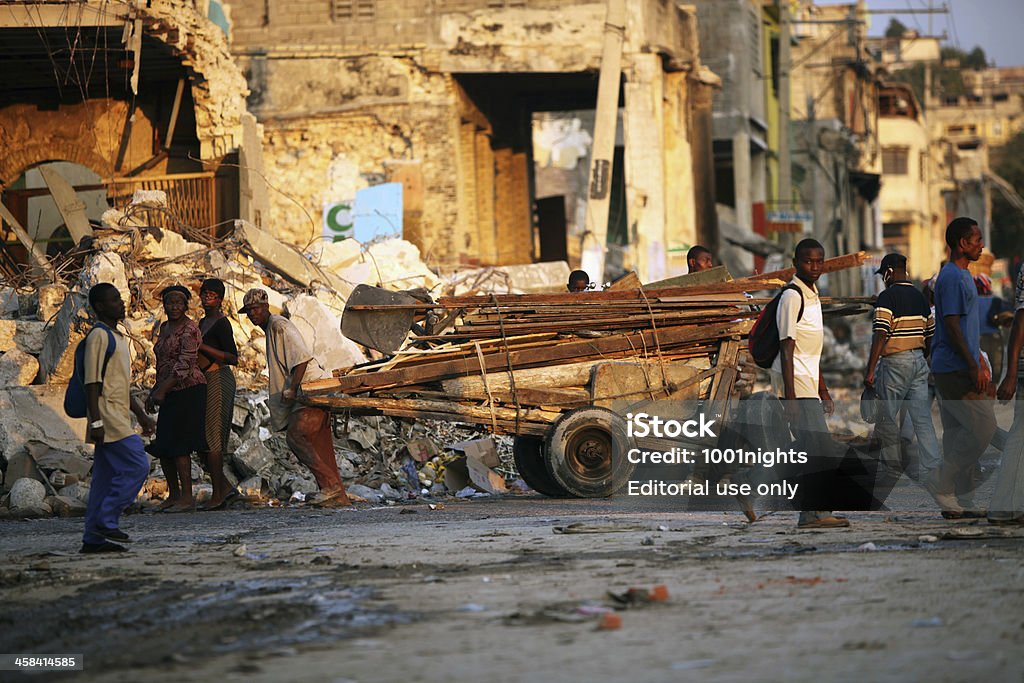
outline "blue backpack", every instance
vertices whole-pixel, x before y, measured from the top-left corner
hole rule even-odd
[[[98,323],[75,348],[73,372],[66,390],[64,400],[64,411],[71,418],[83,418],[87,416],[87,402],[84,377],[84,360],[87,338],[99,327],[107,333],[108,341],[101,373],[101,382],[105,377],[108,364],[116,349],[116,339],[112,331],[104,325]]]

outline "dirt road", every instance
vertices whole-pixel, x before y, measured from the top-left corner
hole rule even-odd
[[[553,501],[532,495],[453,502],[433,511],[426,504],[331,511],[300,509],[245,509],[202,514],[129,516],[123,526],[137,541],[125,556],[79,556],[80,519],[9,522],[0,526],[0,652],[85,653],[85,673],[48,675],[94,681],[256,680],[261,681],[668,681],[672,680],[901,681],[1021,681],[1024,674],[1024,531],[942,521],[913,485],[906,485],[899,513],[853,513],[849,531],[797,531],[794,513],[775,513],[749,526],[738,512],[700,513],[628,512],[610,501]],[[607,593],[667,585],[670,600],[620,610],[621,629],[596,631],[601,606],[614,605]],[[553,529],[577,523],[592,533],[558,534]],[[3,680],[25,676],[0,672]]]

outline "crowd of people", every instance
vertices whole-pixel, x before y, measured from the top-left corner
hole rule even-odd
[[[109,283],[96,284],[89,292],[89,302],[98,322],[85,339],[84,378],[87,402],[88,440],[95,445],[93,471],[81,553],[123,552],[131,538],[118,527],[121,513],[135,500],[150,471],[148,452],[159,460],[168,485],[168,497],[155,508],[162,512],[182,512],[197,509],[192,490],[191,455],[197,453],[210,475],[213,493],[200,510],[222,509],[236,494],[224,474],[223,461],[227,448],[236,383],[231,367],[238,364],[238,354],[231,325],[222,310],[226,286],[219,279],[207,279],[200,284],[199,297],[205,315],[197,323],[187,315],[192,292],[181,284],[167,287],[160,293],[166,320],[161,324],[155,345],[156,381],[143,405],[130,392],[130,355],[126,337],[117,327],[125,316],[125,306],[119,291]],[[301,381],[323,374],[295,325],[284,316],[270,314],[267,291],[255,287],[245,294],[241,312],[265,332],[271,429],[286,432],[287,443],[299,461],[311,470],[321,491],[311,502],[325,508],[351,505],[335,461],[330,417],[327,411],[300,403]],[[156,435],[146,447],[130,422],[134,412],[145,436]],[[107,349],[113,338],[115,347],[112,352]]]
[[[992,398],[993,366],[982,349],[982,321],[990,312],[967,266],[980,257],[984,244],[977,222],[964,216],[951,221],[945,233],[951,256],[926,291],[932,302],[908,280],[906,256],[886,254],[877,272],[887,288],[876,299],[872,344],[863,380],[881,407],[875,430],[882,444],[878,465],[898,477],[901,470],[900,425],[905,414],[918,440],[919,463],[913,475],[933,497],[945,518],[984,518],[996,525],[1024,525],[1024,363],[1024,268],[1017,278],[1010,338],[1005,352],[1006,370],[995,394],[1002,402],[1017,397],[1013,424],[1002,445],[1003,458],[995,489],[987,511],[974,501],[978,463],[997,430]],[[226,288],[221,280],[207,278],[198,289],[204,315],[197,323],[188,316],[192,291],[178,284],[160,292],[165,315],[155,343],[156,382],[143,405],[131,394],[129,345],[118,325],[125,317],[125,305],[118,290],[108,282],[95,285],[88,294],[97,323],[85,339],[84,373],[89,425],[87,439],[95,445],[93,477],[86,514],[82,553],[120,552],[131,539],[119,527],[119,515],[134,501],[150,470],[147,451],[160,461],[170,495],[155,509],[176,513],[196,509],[192,491],[191,456],[197,453],[211,478],[213,493],[200,510],[223,508],[236,493],[225,477],[223,466],[231,420],[238,355],[230,322],[221,310]],[[769,374],[795,442],[811,455],[828,453],[835,448],[824,418],[835,409],[820,366],[825,329],[817,284],[824,268],[825,248],[814,239],[803,239],[794,250],[795,275],[779,296],[775,313],[780,347]],[[330,414],[300,402],[301,382],[324,375],[294,323],[270,312],[267,291],[255,287],[244,294],[241,312],[265,332],[271,430],[283,432],[295,457],[313,473],[321,492],[311,503],[329,507],[351,505],[335,461]],[[798,520],[799,528],[841,528],[850,522],[826,510],[802,510]],[[690,273],[712,268],[713,254],[698,245],[686,254]],[[567,284],[568,292],[583,292],[593,287],[585,271],[572,271]],[[941,447],[930,415],[933,396],[937,398],[943,431]],[[156,435],[146,447],[130,421],[133,412],[145,435]]]

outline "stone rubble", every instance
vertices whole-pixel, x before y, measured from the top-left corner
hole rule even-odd
[[[224,306],[239,348],[238,385],[224,473],[245,500],[261,504],[295,503],[317,492],[315,481],[289,450],[284,435],[269,432],[263,332],[238,313],[243,295],[251,286],[267,289],[272,312],[288,315],[303,334],[326,373],[368,361],[366,351],[339,331],[345,295],[316,282],[304,289],[254,258],[243,240],[228,238],[212,244],[197,243],[175,232],[148,227],[138,206],[161,205],[159,196],[144,196],[127,209],[108,211],[77,271],[62,273],[67,280],[24,292],[0,287],[0,480],[11,494],[0,500],[0,517],[73,516],[83,514],[89,492],[92,446],[84,443],[85,421],[68,418],[62,410],[63,393],[72,371],[74,350],[93,323],[87,303],[88,288],[99,282],[112,282],[126,300],[126,328],[132,357],[133,387],[143,395],[155,382],[154,338],[164,317],[158,293],[168,285],[181,283],[198,293],[199,282],[206,277],[220,277],[228,286]],[[337,416],[335,449],[339,470],[353,494],[375,504],[390,504],[416,497],[454,495],[444,484],[445,464],[462,456],[449,446],[486,436],[485,430],[443,422],[411,421],[379,417]],[[564,263],[521,267],[514,278],[507,273],[481,278],[479,269],[447,273],[443,279],[422,262],[417,247],[400,239],[385,239],[365,246],[353,241],[314,242],[304,255],[315,267],[334,274],[348,288],[365,283],[394,290],[424,288],[434,296],[467,292],[467,281],[478,291],[489,291],[485,280],[501,286],[495,291],[535,291],[539,281],[558,275],[547,287],[560,288],[569,270]],[[138,498],[140,504],[165,498],[168,489],[158,461],[153,461],[151,474]],[[511,481],[516,475],[511,454],[512,437],[496,438],[500,464],[493,471]],[[208,493],[210,479],[195,460],[192,472],[197,495]],[[196,320],[203,314],[194,296],[189,314]]]

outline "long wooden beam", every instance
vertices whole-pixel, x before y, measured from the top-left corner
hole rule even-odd
[[[319,380],[302,385],[307,394],[338,392],[353,393],[391,386],[420,383],[499,370],[506,367],[519,368],[596,356],[608,353],[623,352],[653,354],[658,346],[663,348],[746,334],[754,322],[746,320],[708,325],[688,325],[599,338],[553,344],[543,347],[521,350],[499,351],[486,354],[481,361],[475,357],[423,364],[410,368],[404,368]]]

